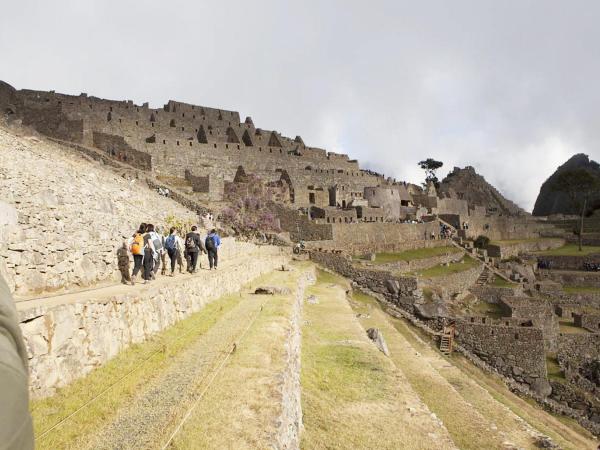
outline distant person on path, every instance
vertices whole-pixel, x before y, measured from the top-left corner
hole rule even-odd
[[[168,236],[165,241],[165,248],[167,252],[170,259],[171,266],[171,270],[170,277],[174,276],[176,262],[180,261],[180,274],[181,272],[181,260],[179,242],[178,238],[178,234],[176,228],[172,227]]]
[[[195,273],[199,254],[202,250],[202,245],[199,233],[197,231],[197,227],[192,225],[191,231],[186,235],[185,242],[185,247],[187,256],[187,260],[188,264],[187,271],[190,273]]]
[[[121,274],[121,284],[127,284],[132,283],[129,270],[130,268],[130,260],[127,241],[124,241],[121,247],[117,251],[118,267]]]
[[[154,228],[152,224],[148,224],[146,227],[146,232],[143,239],[144,247],[144,256],[143,260],[144,274],[143,273],[144,280],[144,284],[153,279],[154,279],[154,275],[153,268],[154,270],[155,253],[154,242],[153,244],[152,233],[154,232]]]
[[[218,259],[218,249],[221,244],[221,240],[215,229],[212,229],[208,235],[205,240],[205,245],[208,256],[209,264],[209,270],[217,269]]]
[[[134,260],[134,266],[131,277],[132,284],[134,284],[137,276],[140,271],[143,267],[144,249],[144,239],[143,237],[146,231],[146,224],[142,223],[137,231],[130,240],[129,248],[133,256]]]

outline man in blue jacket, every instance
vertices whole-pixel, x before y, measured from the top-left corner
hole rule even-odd
[[[209,270],[217,269],[218,259],[218,249],[221,244],[221,240],[215,229],[212,229],[208,235],[205,240],[205,245],[208,256],[209,264]]]

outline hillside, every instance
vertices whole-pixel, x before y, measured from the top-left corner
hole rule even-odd
[[[0,232],[3,238],[0,242],[0,272],[15,292],[24,295],[59,289],[74,285],[86,286],[103,281],[115,280],[118,273],[115,263],[115,250],[143,222],[165,226],[167,217],[172,216],[182,220],[197,221],[196,215],[176,202],[152,192],[140,180],[128,180],[103,167],[82,158],[65,147],[30,136],[22,137],[0,128],[0,205],[13,219]]]
[[[458,195],[458,198],[464,198],[468,203],[470,209],[477,207],[485,207],[488,211],[498,213],[504,215],[520,215],[525,214],[525,211],[513,202],[505,198],[499,191],[486,181],[484,177],[476,173],[475,168],[468,166],[462,169],[457,167],[444,178],[440,184],[438,191],[441,195],[451,196],[452,191]]]
[[[577,214],[578,212],[572,207],[571,203],[566,194],[556,190],[556,182],[560,174],[567,170],[580,169],[585,169],[595,176],[600,180],[600,165],[584,154],[576,154],[557,169],[542,185],[533,210],[533,215],[540,216],[555,214]],[[594,203],[600,202],[600,193],[595,196]]]

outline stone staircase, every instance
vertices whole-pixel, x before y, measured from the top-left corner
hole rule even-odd
[[[442,354],[446,355],[450,355],[453,350],[454,339],[455,329],[455,325],[456,324],[452,323],[444,327],[443,331],[440,337],[440,342],[439,349]]]
[[[476,282],[477,286],[483,286],[488,284],[494,280],[495,274],[491,272],[486,266],[478,278]]]

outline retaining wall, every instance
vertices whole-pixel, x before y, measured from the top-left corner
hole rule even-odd
[[[231,271],[226,268],[189,278],[174,278],[169,284],[131,287],[130,293],[52,307],[37,307],[19,312],[21,326],[30,358],[30,389],[33,397],[43,397],[53,394],[57,388],[64,386],[102,365],[131,344],[140,342],[200,310],[208,303],[224,295],[238,291],[245,283],[286,263],[289,259],[282,249],[275,247],[258,247],[247,243],[246,254]]]

